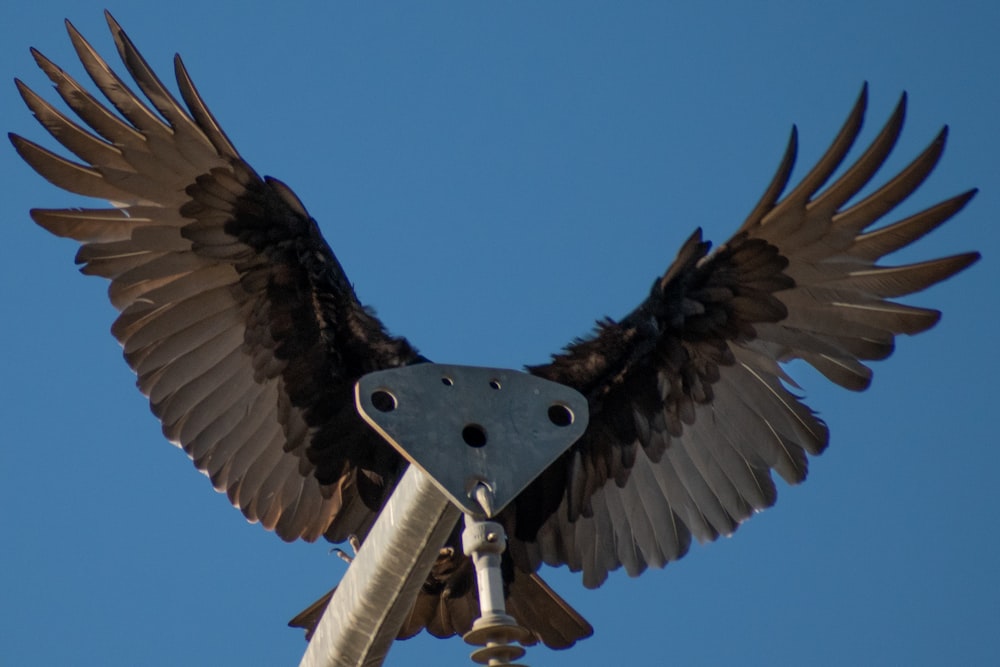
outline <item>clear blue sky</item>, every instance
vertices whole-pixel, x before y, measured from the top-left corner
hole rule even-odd
[[[793,122],[800,126],[800,167],[808,167],[835,134],[865,80],[871,83],[869,140],[905,89],[911,96],[907,125],[889,168],[898,168],[922,149],[945,122],[951,126],[950,144],[934,176],[900,210],[905,215],[976,185],[983,191],[959,217],[904,255],[910,260],[978,248],[985,258],[969,272],[910,301],[945,309],[944,321],[930,333],[901,341],[867,393],[852,395],[799,368],[793,369],[832,430],[832,444],[800,488],[780,487],[778,506],[747,522],[732,539],[694,548],[686,559],[632,580],[619,571],[599,591],[584,590],[577,575],[545,569],[544,577],[594,624],[596,634],[571,652],[531,649],[524,661],[538,665],[989,664],[1000,652],[1000,582],[995,507],[1000,454],[995,429],[1000,238],[999,5],[993,2],[840,2],[806,10],[814,3],[439,3],[242,3],[173,1],[164,3],[113,2],[110,8],[155,68],[169,79],[173,52],[181,51],[196,83],[240,151],[258,170],[289,182],[318,220],[365,302],[436,361],[513,367],[540,362],[603,315],[622,316],[639,302],[695,225],[720,242],[741,222],[773,174]],[[322,544],[287,544],[250,524],[163,437],[108,331],[114,315],[101,281],[76,274],[73,243],[52,238],[29,221],[28,208],[90,204],[43,182],[6,147],[0,150],[4,187],[0,296],[4,305],[0,493],[5,525],[0,543],[0,660],[3,664],[202,665],[295,665],[306,644],[284,622],[340,578],[344,565]],[[115,56],[98,3],[29,1],[8,12],[0,27],[3,70],[56,99],[27,52],[33,45],[83,80],[61,23],[68,16],[108,58]],[[464,643],[422,637],[395,645],[388,664],[470,665]],[[40,141],[44,137],[9,83],[0,90],[3,126]]]

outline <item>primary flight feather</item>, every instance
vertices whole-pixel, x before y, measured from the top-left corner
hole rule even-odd
[[[800,183],[786,193],[798,143],[794,132],[774,180],[735,235],[713,251],[696,230],[639,306],[622,320],[601,320],[594,333],[528,372],[571,386],[590,401],[590,423],[584,435],[499,515],[511,539],[503,565],[510,611],[548,646],[565,647],[592,633],[589,625],[534,574],[541,564],[567,565],[595,587],[620,566],[633,575],[684,556],[693,537],[704,542],[732,533],[741,522],[777,499],[771,470],[791,484],[805,479],[809,456],[821,453],[829,441],[826,425],[789,390],[782,363],[801,358],[839,386],[862,391],[872,380],[867,362],[891,355],[896,334],[917,334],[938,322],[938,311],[891,301],[944,280],[978,260],[974,252],[902,266],[878,265],[879,259],[919,239],[957,213],[976,193],[968,191],[900,221],[872,227],[922,184],[942,154],[945,130],[903,170],[862,199],[854,200],[886,160],[903,126],[905,96],[873,143],[846,169],[843,164],[860,131],[868,94],[865,88],[832,145]],[[282,182],[261,176],[243,160],[197,92],[179,56],[173,61],[181,102],[158,79],[113,18],[107,17],[120,57],[144,98],[133,92],[69,23],[69,35],[84,67],[110,107],[34,49],[35,59],[82,125],[17,81],[23,99],[43,126],[80,161],[65,158],[13,134],[15,150],[40,174],[66,191],[110,201],[112,209],[33,209],[32,219],[52,233],[79,241],[82,272],[110,279],[109,297],[121,314],[111,328],[168,438],[179,446],[244,515],[287,540],[363,538],[405,469],[405,461],[361,420],[354,407],[353,384],[367,372],[428,361],[404,338],[393,336],[361,302],[302,201]],[[400,636],[426,629],[439,637],[467,631],[478,612],[472,569],[458,546],[457,529],[439,558]],[[324,597],[295,621],[311,628],[326,603]]]

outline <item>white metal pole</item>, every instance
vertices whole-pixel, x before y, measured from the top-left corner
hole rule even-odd
[[[429,477],[414,466],[409,466],[344,576],[320,621],[299,667],[365,667],[381,665],[409,612],[442,546],[455,525],[461,513],[431,481]]]

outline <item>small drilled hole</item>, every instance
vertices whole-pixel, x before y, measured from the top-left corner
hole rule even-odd
[[[566,406],[559,404],[554,404],[548,408],[548,417],[552,424],[558,427],[566,427],[573,423],[574,417],[573,412]]]
[[[444,375],[441,379],[442,384],[446,386],[453,386],[454,382],[452,378],[445,376]]]
[[[495,379],[494,379],[489,382],[489,385],[492,389],[497,390],[501,389],[501,384],[499,380]]]
[[[390,392],[383,390],[377,390],[371,394],[371,401],[376,410],[385,413],[391,412],[397,408],[397,400]]]
[[[487,441],[487,436],[485,430],[479,424],[468,424],[462,431],[462,437],[465,443],[471,447],[479,448],[485,445]]]

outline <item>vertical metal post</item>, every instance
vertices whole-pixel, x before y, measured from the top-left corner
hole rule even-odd
[[[480,608],[480,617],[475,620],[471,630],[462,637],[467,643],[483,647],[473,652],[470,656],[475,663],[490,665],[505,665],[524,656],[526,649],[511,643],[515,641],[525,643],[531,639],[531,632],[517,624],[515,619],[506,612],[501,566],[501,555],[506,547],[506,535],[503,526],[497,522],[480,520],[466,513],[462,540],[464,553],[472,558],[475,567]]]

